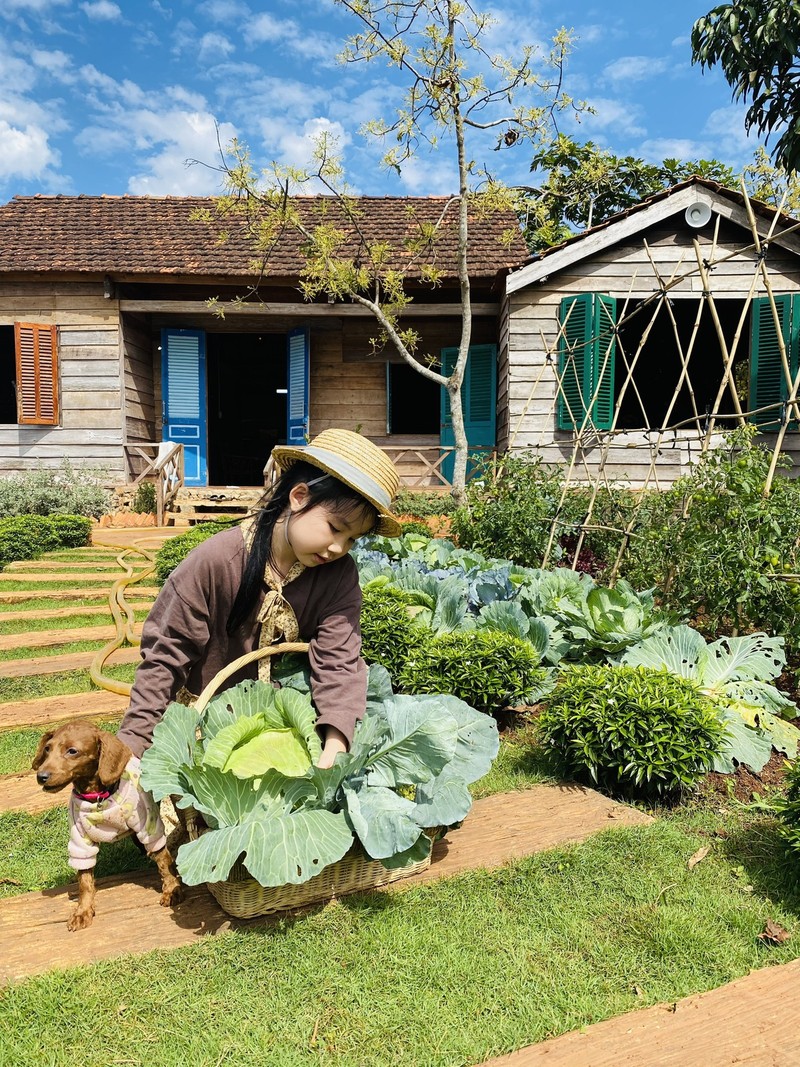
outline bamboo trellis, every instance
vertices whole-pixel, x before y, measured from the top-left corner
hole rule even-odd
[[[602,526],[620,534],[620,546],[609,575],[612,585],[648,490],[665,488],[659,473],[659,455],[671,434],[698,458],[714,447],[724,429],[752,421],[756,416],[775,415],[769,421],[777,424],[769,471],[763,488],[764,496],[771,492],[777,465],[790,420],[800,420],[800,370],[792,376],[766,251],[772,242],[800,231],[800,223],[787,224],[782,202],[772,218],[766,235],[761,234],[746,190],[742,188],[751,241],[732,250],[719,246],[720,218],[717,214],[712,237],[704,249],[695,237],[690,251],[684,249],[668,278],[662,274],[646,238],[642,243],[652,277],[643,278],[640,267],[633,269],[626,296],[617,299],[616,325],[599,357],[601,365],[593,395],[583,396],[580,376],[570,364],[583,345],[603,344],[597,336],[569,346],[566,339],[569,314],[557,324],[556,337],[548,337],[540,326],[539,337],[544,357],[509,439],[509,451],[513,450],[519,433],[530,426],[530,409],[536,399],[551,398],[549,412],[541,416],[539,440],[525,450],[535,453],[552,444],[552,432],[559,401],[569,408],[575,426],[571,447],[563,461],[561,496],[557,502],[542,565],[549,563],[565,524],[560,518],[568,493],[578,485],[589,489],[588,502],[582,522],[568,524],[578,538],[571,559],[575,566],[588,531],[600,528],[594,517],[600,491],[619,484],[611,474],[609,458],[616,439],[629,430],[619,428],[622,404],[631,398],[641,416],[642,448],[649,452],[649,463],[631,509],[619,527]],[[735,360],[749,338],[742,339],[756,292],[768,299],[778,344],[786,398],[764,407],[750,408],[747,396],[740,396],[735,377]],[[679,359],[679,374],[664,416],[653,426],[635,374],[652,329],[666,317]],[[749,257],[753,264],[752,276],[732,335],[723,328],[714,288],[714,268],[734,259],[744,261]],[[721,374],[714,402],[701,413],[692,380],[692,369],[708,356],[696,348],[702,317],[709,315],[722,359]],[[607,429],[594,424],[593,414],[608,360],[615,358],[623,379],[615,395],[612,419]],[[681,285],[700,279],[696,313],[688,338],[680,330],[669,295]],[[632,351],[627,351],[621,331],[635,316],[649,316]],[[673,421],[682,390],[691,415]],[[563,383],[568,371],[573,392],[577,384],[578,404],[570,403]],[[655,283],[652,293],[643,299],[633,297],[644,281]]]

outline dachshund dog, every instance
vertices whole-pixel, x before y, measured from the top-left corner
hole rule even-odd
[[[86,721],[75,721],[43,734],[32,764],[39,784],[46,792],[56,792],[71,784],[73,788],[69,806],[70,816],[69,865],[78,871],[78,904],[68,923],[68,930],[73,931],[89,927],[94,917],[95,884],[93,872],[100,843],[114,840],[132,831],[158,866],[162,882],[161,906],[173,906],[183,898],[183,888],[166,844],[165,831],[156,805],[151,796],[139,788],[139,761],[119,739]]]

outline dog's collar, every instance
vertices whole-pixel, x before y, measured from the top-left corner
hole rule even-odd
[[[78,799],[89,802],[99,802],[110,798],[115,793],[119,785],[119,781],[107,790],[96,792],[81,793],[73,788],[73,793]]]

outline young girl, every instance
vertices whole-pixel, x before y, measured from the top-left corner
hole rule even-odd
[[[309,641],[311,686],[323,747],[319,766],[330,767],[337,753],[347,749],[366,704],[366,668],[360,656],[360,592],[357,569],[348,553],[357,538],[371,531],[395,537],[400,527],[389,509],[400,481],[388,456],[366,439],[350,431],[332,429],[321,432],[307,447],[278,446],[272,453],[280,475],[260,512],[240,525],[219,533],[194,548],[165,582],[142,629],[141,659],[129,701],[118,735],[137,757],[151,744],[153,729],[172,700],[191,702],[223,667],[253,649],[281,641]],[[231,676],[222,688],[255,676],[269,680],[269,656]]]

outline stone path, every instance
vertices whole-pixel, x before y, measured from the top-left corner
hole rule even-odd
[[[204,887],[194,887],[177,909],[164,909],[159,906],[158,877],[154,867],[146,872],[98,879],[97,916],[88,930],[70,934],[65,925],[74,905],[75,886],[21,895],[0,901],[0,981],[10,981],[46,971],[150,950],[190,944],[209,933],[271,920],[236,920],[224,913]],[[650,824],[651,817],[633,808],[618,804],[591,790],[572,785],[556,786],[541,785],[521,792],[503,794],[477,801],[462,828],[436,843],[430,869],[393,885],[402,889],[477,868],[494,868],[514,859],[569,842],[579,841],[610,827]]]

